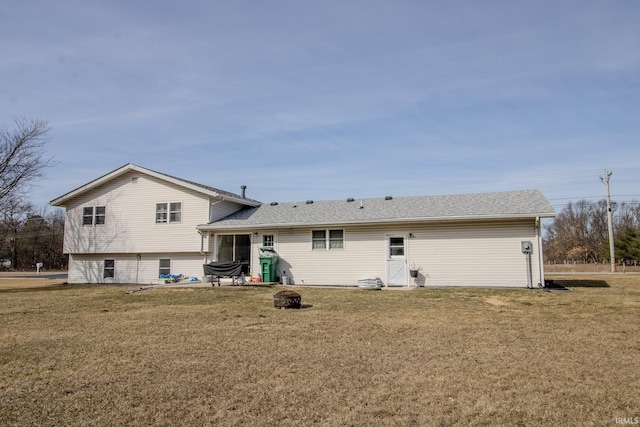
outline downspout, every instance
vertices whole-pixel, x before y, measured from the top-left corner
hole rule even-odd
[[[208,224],[214,223],[213,216],[213,207],[218,204],[223,203],[226,199],[223,197],[219,197],[220,200],[210,201],[209,206],[209,215]],[[204,263],[206,264],[208,263],[206,251],[205,253],[204,248],[205,233],[204,235],[201,230],[197,230],[201,236],[201,245],[200,252],[204,257]],[[208,231],[205,235],[212,237]]]
[[[141,253],[137,253],[136,256],[137,263],[136,264],[136,284],[140,283],[139,282],[139,268],[141,257],[142,256]]]
[[[540,288],[544,287],[544,268],[543,249],[541,231],[541,224],[540,217],[536,217],[536,232],[538,251],[538,258],[539,280],[538,285]]]
[[[210,201],[209,208],[209,215],[208,224],[214,223],[213,214],[213,210],[214,206],[224,202],[225,198],[219,195],[219,200]],[[201,235],[201,247],[200,252],[204,257],[204,263],[206,264],[208,263],[206,251],[205,253],[204,249],[204,241],[205,237],[202,232],[198,230]],[[206,234],[210,239],[212,235],[208,232]]]
[[[204,264],[207,264],[207,258],[206,254],[204,250],[204,246],[205,234],[200,230],[198,230],[199,235],[200,233],[201,241],[199,253],[204,256]]]

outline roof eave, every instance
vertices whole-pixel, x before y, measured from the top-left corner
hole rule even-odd
[[[215,192],[210,192],[212,196],[222,201],[229,201],[234,202],[250,207],[259,207],[262,203],[258,201],[253,200],[240,197],[234,197],[227,194],[222,194]]]
[[[76,197],[101,185],[106,182],[131,170],[135,170],[138,166],[129,163],[96,179],[93,180],[49,202],[50,205],[64,207],[68,201]]]
[[[334,226],[356,225],[360,226],[402,223],[431,223],[489,221],[514,220],[545,218],[551,218],[555,217],[555,212],[547,212],[543,213],[494,215],[453,216],[437,217],[401,218],[370,220],[361,220],[313,222],[263,223],[246,224],[218,225],[215,223],[198,225],[196,228],[201,231],[229,230],[238,229],[245,229],[249,230],[270,228],[271,229],[283,229],[301,227]]]
[[[84,185],[73,190],[51,201],[49,205],[64,207],[68,201],[107,182],[112,179],[131,171],[136,171],[156,178],[165,181],[173,183],[175,185],[186,188],[217,199],[230,201],[253,207],[260,206],[260,202],[240,197],[236,197],[230,194],[223,194],[190,183],[158,172],[129,163]]]

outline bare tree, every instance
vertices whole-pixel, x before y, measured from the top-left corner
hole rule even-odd
[[[555,262],[573,261],[582,262],[597,262],[608,260],[609,254],[608,242],[607,207],[606,199],[595,202],[590,202],[583,200],[568,203],[546,229],[545,248],[546,259]],[[636,201],[613,203],[614,229],[616,252],[619,250],[625,260],[635,262],[640,261],[640,204]]]
[[[31,205],[19,199],[13,198],[4,202],[4,208],[0,213],[0,259],[12,261],[10,267],[16,269],[34,269],[36,263],[42,262],[45,269],[63,269],[67,267],[68,258],[63,252],[63,243],[65,216],[64,212],[57,209],[48,213],[45,207],[39,212]]]
[[[548,258],[557,261],[568,260],[586,262],[596,262],[601,259],[602,245],[606,237],[606,205],[603,201],[595,203],[591,203],[586,200],[580,200],[576,202],[570,202],[556,217],[553,222],[547,229],[547,236],[546,243],[550,249],[547,253]]]
[[[47,135],[50,129],[49,124],[45,121],[22,118],[14,118],[16,129],[0,129],[0,208],[4,202],[12,197],[23,196],[31,187],[34,181],[43,177],[45,168],[52,166],[54,161],[47,155],[44,148],[48,141]]]
[[[0,255],[10,257],[12,265],[15,269],[18,265],[19,257],[20,235],[19,231],[33,210],[33,206],[29,203],[22,200],[12,195],[3,201],[3,209],[0,210]]]

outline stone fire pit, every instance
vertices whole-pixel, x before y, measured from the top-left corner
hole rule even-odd
[[[283,309],[288,308],[294,308],[299,309],[301,306],[301,295],[294,291],[290,290],[283,290],[278,292],[273,296],[274,300],[274,307]]]

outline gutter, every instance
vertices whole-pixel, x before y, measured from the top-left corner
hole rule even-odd
[[[264,228],[275,229],[285,229],[298,227],[361,225],[363,226],[372,225],[407,223],[434,223],[457,222],[499,221],[506,220],[514,220],[531,219],[535,218],[537,226],[541,217],[553,217],[553,215],[544,213],[534,217],[530,214],[495,216],[465,216],[443,217],[393,218],[386,218],[382,219],[321,222],[310,223],[306,222],[274,223],[259,223],[243,224],[241,220],[236,224],[229,224],[223,225],[214,223],[208,224],[202,224],[195,227],[199,230],[205,231],[220,230],[234,230]]]

